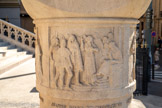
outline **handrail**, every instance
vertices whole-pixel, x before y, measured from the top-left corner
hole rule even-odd
[[[34,53],[35,44],[36,36],[35,34],[19,27],[7,22],[0,19],[0,30],[1,38],[4,38],[6,40],[12,41],[12,43],[16,44],[14,45],[19,45],[19,47],[21,47],[25,48],[25,49],[30,51]]]

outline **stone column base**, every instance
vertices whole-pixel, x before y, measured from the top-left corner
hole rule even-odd
[[[121,100],[124,98],[128,98],[129,99],[125,102],[126,101],[118,101],[118,102],[114,100],[96,100],[95,102],[93,101],[89,101],[71,100],[53,99],[53,101],[49,100],[45,100],[42,98],[41,97],[40,104],[40,108],[125,108],[123,107],[127,108],[125,107],[132,108],[146,108],[144,104],[139,100],[126,97],[123,97]]]
[[[133,107],[128,107],[130,104],[132,99],[132,95],[131,97],[129,96],[121,97],[117,99],[112,99],[96,100],[69,100],[65,99],[49,98],[42,98],[45,97],[40,94],[40,108],[135,108]],[[134,104],[130,106],[132,106],[135,104],[133,103]],[[138,106],[137,108],[139,108]]]

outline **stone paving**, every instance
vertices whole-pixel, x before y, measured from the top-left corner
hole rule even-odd
[[[143,104],[144,104],[146,108],[162,108],[162,97],[157,96],[153,95],[149,95],[147,96],[137,96],[133,98],[140,100]]]
[[[0,75],[0,108],[39,108],[39,94],[31,91],[35,86],[36,79],[35,76],[35,59],[31,59],[17,67],[5,73]]]
[[[35,75],[35,59],[31,59],[15,68],[5,73],[0,75],[0,108],[39,108],[39,96],[38,92],[32,92],[32,90],[34,90],[36,80]],[[134,100],[138,102],[138,101],[142,101],[142,102],[146,107],[147,108],[162,108],[162,97],[151,95],[147,95],[149,96],[137,96],[134,98],[139,100]]]

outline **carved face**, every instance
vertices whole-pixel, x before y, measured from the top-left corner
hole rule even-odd
[[[60,39],[56,38],[55,43],[55,45],[59,45],[59,40]]]
[[[91,43],[93,40],[94,39],[90,36],[88,36],[87,39],[87,43]]]
[[[113,40],[113,33],[110,32],[108,35],[109,39],[112,40]]]
[[[70,42],[74,42],[76,40],[74,35],[71,35],[69,39]]]
[[[63,39],[61,41],[61,47],[66,47],[66,41],[67,40]]]
[[[105,36],[103,39],[103,43],[106,44],[104,43],[109,43],[109,41],[108,37]]]

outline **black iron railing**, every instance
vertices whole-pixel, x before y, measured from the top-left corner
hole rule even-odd
[[[150,66],[151,66],[150,63],[149,50],[146,48],[141,48],[141,46],[138,46],[136,50],[136,82],[137,80],[136,87],[136,92],[135,90],[134,94],[138,94],[147,95],[148,93],[148,85],[150,70],[151,69]]]

